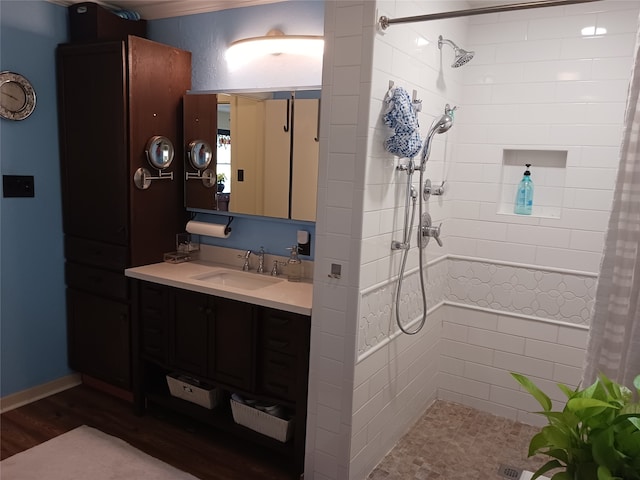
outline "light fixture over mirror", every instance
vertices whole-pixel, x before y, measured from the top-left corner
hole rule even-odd
[[[322,36],[306,35],[285,35],[281,30],[273,29],[268,32],[266,36],[248,38],[239,40],[232,42],[226,52],[226,61],[230,68],[234,69],[248,63],[257,58],[269,55],[277,55],[284,54],[322,58],[324,47],[324,40]]]

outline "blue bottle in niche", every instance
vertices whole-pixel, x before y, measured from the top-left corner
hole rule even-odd
[[[532,211],[534,187],[531,178],[531,174],[529,170],[530,164],[526,164],[526,169],[523,175],[523,177],[518,186],[515,205],[515,213],[523,215],[531,215]]]

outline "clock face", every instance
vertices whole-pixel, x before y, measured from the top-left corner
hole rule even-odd
[[[28,117],[34,111],[36,100],[35,92],[30,82],[24,76],[11,72],[5,71],[0,73],[0,116],[10,120],[22,120]]]

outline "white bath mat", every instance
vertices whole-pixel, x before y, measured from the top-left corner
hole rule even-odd
[[[196,478],[139,450],[122,440],[87,426],[82,426],[75,429],[0,462],[0,477],[4,480],[109,480],[197,480]]]

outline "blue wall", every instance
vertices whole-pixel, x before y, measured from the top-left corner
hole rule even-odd
[[[213,12],[152,21],[149,25],[149,37],[160,42],[175,46],[192,52],[192,89],[202,91],[271,86],[290,86],[293,81],[296,85],[317,86],[321,85],[321,69],[311,83],[300,83],[299,70],[299,66],[305,59],[297,59],[293,68],[289,68],[290,62],[259,62],[260,71],[249,70],[232,72],[228,71],[224,57],[228,45],[233,41],[245,38],[262,36],[272,29],[278,29],[286,34],[295,35],[324,35],[324,0],[294,0],[292,1]]]
[[[28,119],[17,122],[0,119],[0,165],[2,175],[33,175],[35,179],[35,198],[2,198],[0,228],[1,306],[0,329],[0,397],[68,375],[66,348],[66,316],[64,290],[63,249],[55,77],[55,47],[67,39],[66,8],[40,1],[13,1],[1,0],[0,5],[0,70],[10,70],[25,75],[33,84],[37,97],[36,109]]]
[[[66,335],[66,312],[64,292],[64,270],[55,79],[55,47],[67,40],[67,8],[42,1],[0,0],[0,70],[17,71],[31,80],[37,93],[36,111],[24,121],[14,122],[0,119],[0,167],[2,175],[33,175],[35,179],[35,198],[1,198],[0,241],[0,398],[68,375]],[[239,38],[262,35],[271,28],[279,27],[287,33],[322,34],[324,3],[320,0],[307,0],[151,21],[149,27],[149,38],[192,51],[194,60],[193,89],[222,89],[216,82],[216,63],[224,44]],[[205,240],[212,244],[242,249],[255,249],[262,245],[270,253],[286,255],[286,247],[294,243],[298,229],[316,232],[313,223],[235,216],[231,238]],[[224,223],[226,218],[198,213],[199,220]],[[209,43],[210,36],[217,37],[219,44]]]

